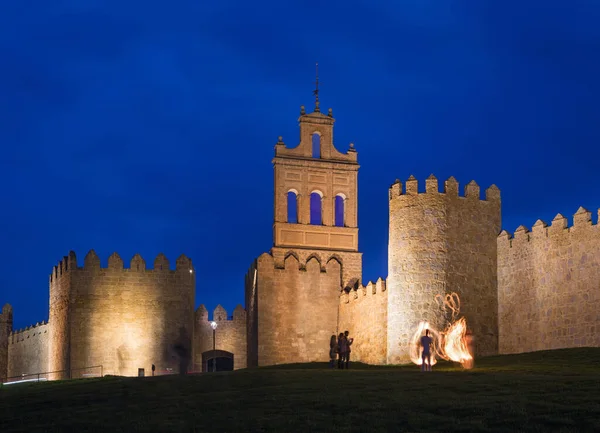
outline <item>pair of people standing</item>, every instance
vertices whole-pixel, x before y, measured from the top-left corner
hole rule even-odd
[[[337,356],[337,365],[338,369],[349,368],[349,362],[351,350],[350,346],[351,346],[353,342],[353,338],[349,338],[349,331],[345,331],[344,333],[340,333],[336,340],[336,335],[332,335],[330,341],[330,368],[334,368]]]

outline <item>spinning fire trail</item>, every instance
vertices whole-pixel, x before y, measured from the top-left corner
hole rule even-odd
[[[426,329],[429,329],[433,341],[431,349],[431,366],[435,365],[437,361],[436,357],[443,359],[461,363],[462,366],[467,369],[472,368],[473,364],[473,355],[469,348],[466,319],[462,317],[457,320],[460,310],[460,298],[455,292],[444,295],[439,294],[434,297],[436,301],[445,314],[450,313],[449,323],[444,331],[438,331],[426,321],[421,321],[412,337],[410,347],[410,355],[411,361],[417,365],[422,365],[420,339],[424,334]]]

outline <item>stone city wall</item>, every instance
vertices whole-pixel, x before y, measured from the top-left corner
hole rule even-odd
[[[50,315],[50,366],[57,370],[66,368],[76,370],[86,367],[102,365],[104,374],[135,376],[142,367],[148,375],[154,363],[159,370],[171,369],[178,372],[183,358],[191,358],[194,317],[195,273],[190,259],[182,255],[177,260],[175,270],[171,270],[168,259],[160,253],[156,258],[153,269],[147,269],[144,259],[138,255],[133,256],[128,269],[124,268],[122,259],[115,253],[108,258],[108,268],[102,268],[98,257],[93,250],[86,255],[83,267],[77,267],[76,255],[72,253],[54,269],[50,281],[51,300]]]
[[[549,226],[539,219],[530,230],[523,226],[518,227],[513,236],[504,230],[498,238],[499,330],[500,353],[504,354],[573,347],[600,346],[600,225],[592,224],[590,212],[580,207],[573,219],[573,225],[568,227],[567,219],[558,213]]]
[[[214,334],[215,338],[215,349],[218,351],[225,351],[233,354],[233,370],[246,368],[247,364],[246,324],[246,312],[240,304],[236,307],[231,318],[228,315],[227,311],[220,305],[216,307],[210,321],[208,313],[204,305],[200,305],[195,314],[194,347],[194,372],[206,371],[206,361],[212,357],[211,351],[213,350],[213,330],[211,326],[211,321],[217,322],[217,328]]]
[[[8,378],[13,378],[17,376],[41,373],[49,373],[48,362],[49,323],[41,322],[29,327],[12,332],[8,338]],[[44,377],[49,377],[45,374]]]
[[[351,349],[351,361],[358,361],[370,364],[385,364],[387,352],[387,299],[386,282],[380,278],[376,283],[370,282],[365,286],[361,285],[355,289],[343,292],[340,298],[339,315],[339,333],[349,330],[349,337],[354,339]]]

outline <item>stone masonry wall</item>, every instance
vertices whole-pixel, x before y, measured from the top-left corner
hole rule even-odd
[[[47,368],[44,371],[55,372],[48,378],[52,380],[69,378],[68,372],[70,369],[70,331],[69,320],[71,296],[71,285],[72,273],[77,267],[77,263],[75,253],[71,251],[57,266],[54,266],[49,279],[49,291],[50,295],[49,304],[49,321],[48,362]]]
[[[296,362],[328,361],[330,335],[338,333],[338,322],[339,298],[342,287],[342,278],[358,286],[359,275],[351,275],[352,270],[360,269],[361,257],[360,253],[337,253],[324,251],[312,252],[307,258],[303,258],[306,251],[297,250],[285,252],[283,249],[273,248],[272,255],[265,253],[258,258],[256,264],[257,271],[256,300],[250,307],[248,312],[249,316],[256,315],[256,337],[249,333],[248,337],[249,341],[256,341],[257,348],[249,348],[249,352],[257,355],[256,363],[260,366]]]
[[[340,297],[339,332],[349,331],[350,337],[354,339],[351,349],[351,361],[358,361],[370,364],[385,364],[387,353],[387,294],[385,281],[380,278],[375,284],[371,282],[366,286],[360,285],[357,289],[353,289],[348,292],[344,291]]]
[[[8,339],[8,378],[25,374],[48,373],[49,333],[49,323],[42,322],[26,328],[11,333]],[[46,375],[44,377],[48,378],[50,376]]]
[[[215,349],[232,353],[234,362],[234,370],[247,368],[246,316],[246,312],[241,305],[237,306],[233,313],[233,317],[229,319],[227,311],[220,305],[215,308],[211,319],[218,324],[215,334]],[[195,314],[194,347],[194,372],[206,371],[206,367],[203,362],[203,353],[210,357],[210,353],[213,349],[213,330],[210,324],[208,312],[204,305],[200,305]]]
[[[558,213],[549,227],[539,219],[530,231],[522,225],[516,230],[513,238],[504,230],[498,238],[499,330],[499,351],[503,354],[573,347],[600,346],[600,225],[591,223],[591,213],[581,207],[573,217],[573,227],[567,227],[567,219]]]
[[[12,331],[13,318],[12,314],[13,314],[11,305],[5,303],[0,313],[0,382],[7,377],[9,360],[8,353],[8,341],[9,335]]]
[[[455,292],[460,296],[461,304],[460,315],[466,317],[468,326],[475,333],[475,354],[486,355],[497,353],[498,348],[497,315],[497,253],[496,239],[500,229],[500,192],[494,185],[486,190],[486,200],[480,200],[480,189],[474,181],[465,186],[465,197],[458,196],[458,183],[452,177],[445,182],[444,193],[439,193],[437,179],[432,175],[426,181],[426,192],[419,194],[417,181],[412,175],[406,183],[406,192],[402,191],[402,185],[399,180],[390,188],[389,247],[387,290],[388,288],[388,347],[387,362],[393,364],[409,361],[408,351],[410,339],[420,320],[426,320],[439,329],[445,324],[442,312],[435,300],[435,295]]]
[[[72,369],[102,365],[104,374],[136,376],[139,368],[144,368],[147,375],[154,363],[158,372],[170,368],[175,372],[179,371],[181,349],[185,352],[182,359],[191,358],[194,317],[195,273],[190,259],[182,255],[177,260],[175,270],[171,270],[168,260],[160,253],[155,260],[153,270],[146,269],[145,261],[138,254],[132,258],[129,269],[124,269],[122,259],[115,253],[109,257],[107,268],[101,268],[99,259],[93,250],[86,255],[83,268],[71,267],[71,299],[69,304],[70,334],[70,363]]]

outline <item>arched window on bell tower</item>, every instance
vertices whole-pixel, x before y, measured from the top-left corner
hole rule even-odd
[[[334,225],[338,227],[345,227],[345,202],[346,198],[342,193],[335,195],[334,208],[334,219],[335,217]]]
[[[319,133],[313,133],[312,136],[312,157],[317,159],[321,158],[321,137]]]
[[[298,223],[298,196],[297,191],[293,190],[289,190],[287,194],[287,222],[295,224]]]
[[[310,225],[323,225],[322,208],[322,203],[323,197],[321,192],[317,191],[313,191],[310,196]]]

